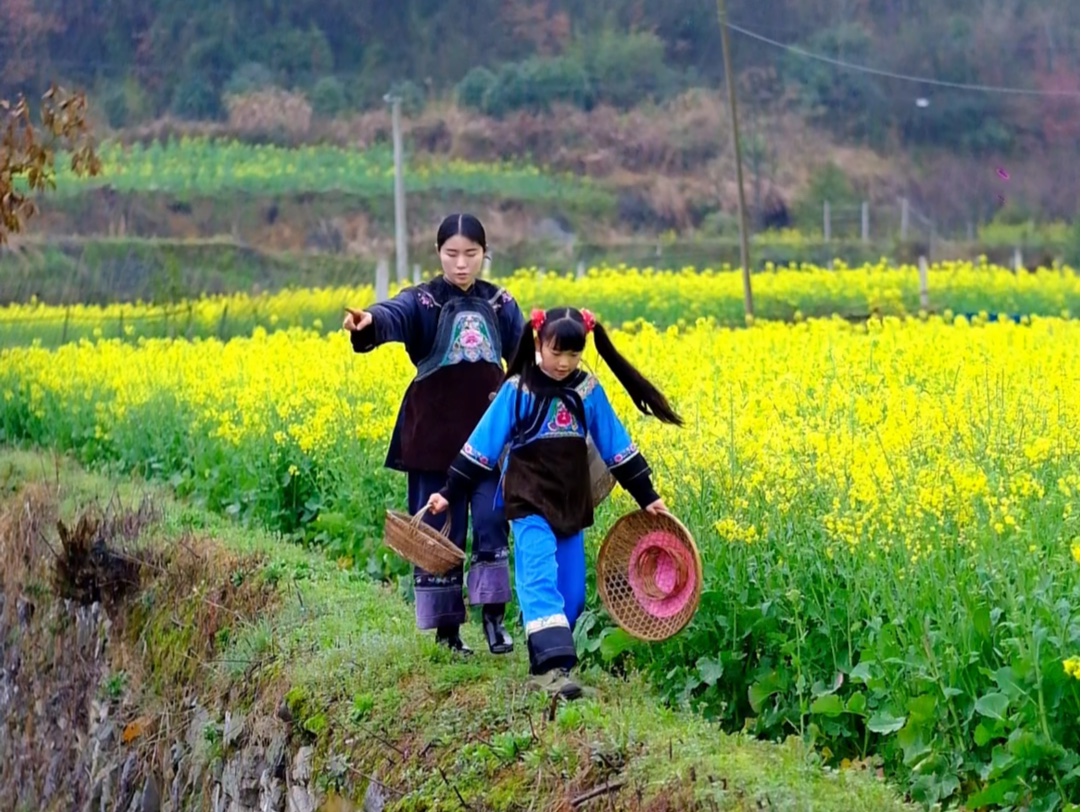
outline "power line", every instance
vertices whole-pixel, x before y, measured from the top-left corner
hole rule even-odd
[[[1073,91],[1045,91],[1030,89],[961,83],[896,73],[847,62],[811,52],[801,48],[774,40],[729,22],[725,23],[730,29],[748,37],[804,57],[847,69],[899,80],[950,88],[983,92],[1040,96],[1060,96],[1079,97],[1081,93]]]

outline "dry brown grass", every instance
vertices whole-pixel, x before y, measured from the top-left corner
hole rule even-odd
[[[31,573],[47,568],[55,557],[55,551],[48,542],[46,532],[55,519],[56,509],[55,489],[44,483],[34,483],[23,488],[20,492],[9,498],[0,513],[0,585],[5,595],[17,596],[28,582]],[[4,602],[5,613],[14,611],[16,600],[10,599]]]
[[[291,139],[301,139],[310,132],[312,120],[312,106],[302,93],[291,92],[278,88],[270,88],[245,94],[225,96],[225,105],[228,111],[228,127],[239,136],[275,134],[279,133]]]
[[[146,539],[161,516],[160,508],[147,497],[131,508],[114,499],[103,506],[93,503],[83,505],[72,520],[59,519],[61,491],[54,485],[37,482],[26,485],[0,507],[0,585],[8,598],[3,604],[6,612],[13,611],[30,584],[49,584],[55,595],[81,607],[100,602],[113,626],[114,660],[125,664],[136,685],[144,677],[152,677],[165,697],[184,684],[203,683],[218,652],[219,634],[228,627],[241,627],[274,610],[281,600],[276,587],[257,577],[264,563],[263,556],[233,552],[211,539],[188,535],[167,546]]]

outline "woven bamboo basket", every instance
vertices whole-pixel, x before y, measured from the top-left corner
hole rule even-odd
[[[587,435],[587,448],[590,477],[594,508],[596,508],[607,499],[614,488],[616,481],[590,438]]]
[[[610,530],[601,546],[597,560],[597,587],[601,601],[614,621],[628,633],[639,639],[654,642],[671,638],[688,624],[697,610],[702,590],[702,563],[693,536],[681,522],[670,514],[655,515],[639,510],[621,517]]]
[[[465,554],[448,537],[450,526],[450,515],[449,508],[442,532],[421,521],[428,507],[424,507],[413,517],[401,512],[387,510],[384,531],[384,544],[404,559],[434,575],[442,575],[465,562]]]

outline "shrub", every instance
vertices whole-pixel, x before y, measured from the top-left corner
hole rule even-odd
[[[481,66],[475,66],[459,82],[455,89],[455,95],[457,102],[461,107],[482,112],[485,96],[496,81],[496,75],[488,68]]]
[[[345,109],[347,102],[344,84],[335,76],[325,76],[318,80],[312,89],[310,99],[314,112],[321,117],[332,118],[340,113]]]

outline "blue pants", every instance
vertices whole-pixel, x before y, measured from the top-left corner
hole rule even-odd
[[[472,513],[473,539],[467,587],[470,605],[501,605],[509,602],[511,595],[509,568],[508,526],[501,509],[496,509],[494,505],[500,474],[494,471],[492,476],[482,481],[467,498],[452,502],[448,508],[451,518],[450,538],[462,551],[466,550],[468,513]],[[459,626],[466,621],[466,611],[463,595],[463,567],[458,567],[439,577],[414,566],[414,578],[416,623],[419,629]],[[408,510],[412,516],[422,509],[432,494],[439,491],[446,483],[446,473],[410,471],[408,475]],[[442,530],[447,513],[435,515],[425,514],[424,521],[438,530]]]
[[[526,632],[532,673],[539,674],[554,668],[572,668],[577,662],[572,631],[585,606],[586,570],[584,535],[581,531],[570,537],[557,537],[543,517],[534,515],[511,521],[515,547],[515,574],[516,590]]]

